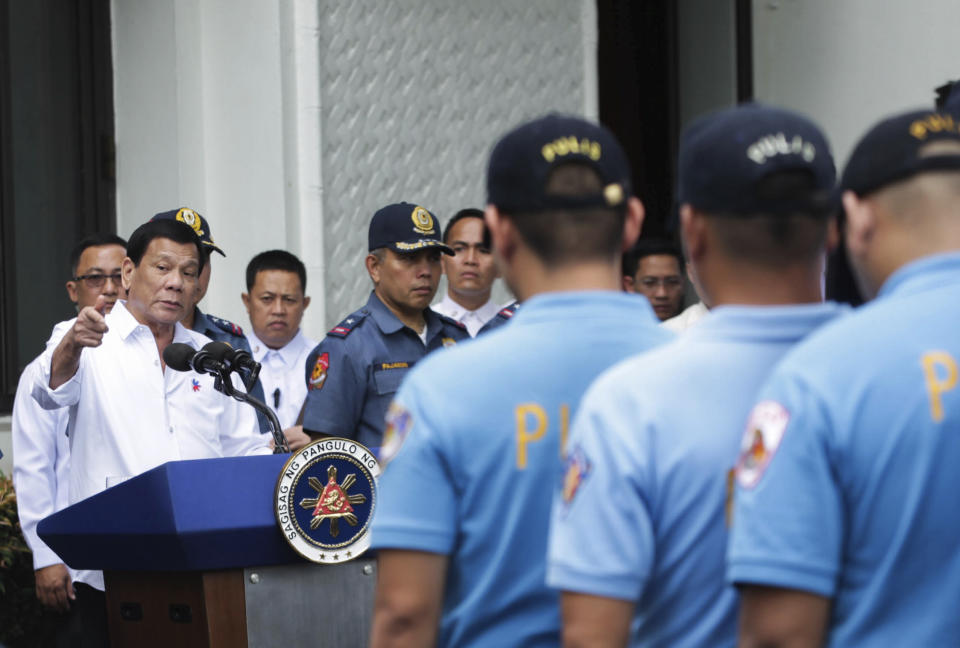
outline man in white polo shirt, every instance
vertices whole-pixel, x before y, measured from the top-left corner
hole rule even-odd
[[[305,378],[305,365],[307,357],[317,342],[305,336],[300,327],[303,315],[311,300],[305,295],[306,271],[303,263],[294,255],[284,250],[271,250],[255,255],[246,268],[247,292],[240,295],[249,315],[251,327],[247,337],[254,359],[262,365],[259,377],[267,403],[277,415],[283,429],[288,430],[295,425],[307,393]],[[302,432],[287,434],[288,442],[299,448],[298,440],[309,441]]]

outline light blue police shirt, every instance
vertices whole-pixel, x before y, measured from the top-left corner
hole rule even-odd
[[[372,528],[372,547],[425,551],[449,556],[439,643],[444,646],[557,646],[560,638],[559,596],[545,585],[545,561],[550,503],[559,471],[561,446],[584,389],[601,371],[621,359],[672,339],[673,334],[660,328],[647,301],[633,294],[599,292],[546,293],[527,300],[508,325],[446,352],[428,357],[408,374],[388,414],[383,456],[388,462],[379,483],[379,498]]]
[[[946,646],[960,643],[960,468],[960,391],[956,384],[960,358],[960,254],[930,256],[902,267],[887,280],[876,300],[815,334],[788,355],[762,390],[738,469],[734,522],[728,557],[728,579],[733,582],[768,585],[806,591],[832,598],[829,646]]]
[[[554,501],[547,578],[549,584],[559,589],[636,602],[631,646],[719,646],[735,644],[737,593],[724,582],[727,480],[735,463],[744,423],[762,382],[782,354],[817,327],[848,309],[832,303],[769,307],[720,306],[674,342],[628,360],[607,371],[589,388],[573,426],[565,472]]]

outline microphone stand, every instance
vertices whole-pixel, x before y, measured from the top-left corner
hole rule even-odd
[[[266,404],[250,394],[236,389],[229,378],[230,370],[227,365],[218,362],[218,370],[209,372],[215,377],[215,389],[228,396],[250,405],[259,412],[266,416],[270,423],[275,444],[274,454],[289,453],[290,451],[284,436],[277,416]]]

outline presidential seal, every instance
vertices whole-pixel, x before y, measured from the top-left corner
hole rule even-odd
[[[338,563],[348,561],[361,555],[370,546],[370,525],[376,504],[376,480],[380,472],[379,462],[366,447],[353,441],[334,437],[313,442],[292,455],[285,465],[277,483],[274,500],[275,514],[282,533],[290,545],[306,559],[319,563]]]

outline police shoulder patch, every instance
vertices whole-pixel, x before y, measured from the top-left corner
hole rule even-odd
[[[308,391],[320,390],[324,386],[330,366],[329,356],[328,352],[323,352],[318,355],[308,379]]]
[[[285,539],[302,556],[316,563],[341,563],[360,556],[370,546],[370,525],[377,502],[377,479],[380,473],[379,462],[368,449],[355,441],[332,437],[313,442],[291,455],[280,474],[274,494],[275,515]]]
[[[380,460],[384,467],[396,456],[403,444],[412,426],[413,419],[409,411],[396,401],[392,401],[385,418],[385,428],[382,445],[380,449]]]
[[[206,316],[211,323],[218,328],[228,333],[238,336],[245,336],[241,327],[227,320],[208,314]]]
[[[327,334],[337,337],[345,338],[359,325],[368,314],[364,309],[353,313],[346,318],[336,326],[331,329]]]
[[[573,503],[582,486],[592,472],[593,465],[582,448],[578,443],[567,455],[563,465],[563,472],[561,486],[561,494],[565,510],[569,508]]]
[[[763,401],[754,406],[750,414],[745,432],[741,443],[740,454],[736,467],[737,480],[743,488],[752,488],[760,481],[781,443],[790,418],[789,413],[781,404],[775,401]]]

